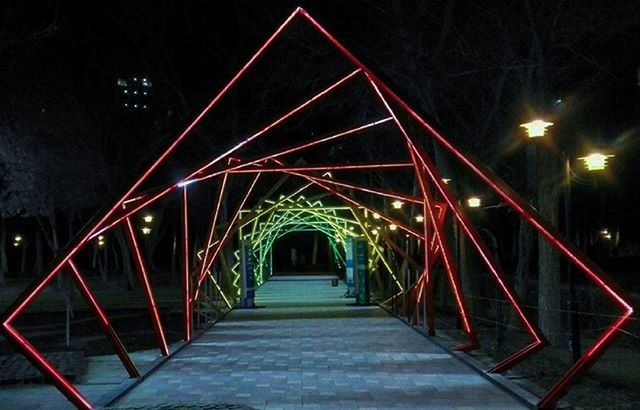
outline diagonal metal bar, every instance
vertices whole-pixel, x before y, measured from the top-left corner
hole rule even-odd
[[[216,198],[214,202],[214,211],[211,217],[210,225],[209,226],[208,235],[205,247],[205,251],[199,274],[199,278],[204,275],[205,267],[207,264],[211,245],[213,241],[216,232],[217,222],[219,214],[223,196],[225,195],[225,190],[228,178],[228,174],[224,174],[222,180],[221,184],[217,192]]]
[[[234,225],[240,214],[240,211],[244,206],[255,186],[261,174],[259,173],[254,176],[250,186],[228,225],[216,248],[209,261],[205,265],[203,272],[207,271],[216,259],[220,251],[226,244],[230,237],[229,233],[230,233]],[[197,299],[200,287],[206,275],[200,274],[197,281],[194,299]]]
[[[183,282],[183,323],[184,321],[183,334],[184,340],[188,342],[191,341],[192,327],[192,313],[191,290],[190,266],[191,256],[189,245],[189,237],[188,190],[188,186],[183,186],[182,189],[181,206],[182,222],[182,244],[183,266],[182,278]]]
[[[112,326],[105,313],[94,296],[87,283],[72,260],[70,258],[68,265],[72,273],[72,275],[80,292],[83,296],[92,312],[98,317],[100,324],[114,348],[123,365],[131,378],[135,378],[140,377],[140,373],[127,352],[123,344]]]
[[[168,346],[153,292],[149,281],[147,272],[130,218],[126,218],[125,222],[127,230],[127,235],[134,252],[134,257],[140,281],[142,282],[144,294],[146,299],[148,308],[162,355],[167,356],[169,355],[169,351]]]
[[[216,176],[224,172],[228,172],[252,165],[264,162],[270,159],[273,159],[318,145],[343,137],[352,135],[364,130],[389,122],[392,118],[388,117],[380,120],[346,130],[338,133],[302,144],[274,153],[261,157],[257,159],[251,160],[246,163],[215,172],[211,174],[195,178],[189,180],[189,182],[199,182]]]
[[[483,261],[498,284],[500,288],[512,305],[528,333],[534,338],[534,342],[520,351],[508,357],[490,370],[495,372],[505,371],[525,358],[527,354],[531,354],[544,347],[547,342],[537,328],[525,315],[517,296],[507,285],[504,279],[504,274],[481,237],[468,217],[462,210],[452,194],[442,180],[441,176],[430,158],[422,148],[415,145],[393,111],[374,80],[368,76],[369,82],[387,110],[394,118],[399,130],[404,137],[414,157],[418,159],[419,171],[426,171],[431,180],[453,212],[458,221],[480,255]]]

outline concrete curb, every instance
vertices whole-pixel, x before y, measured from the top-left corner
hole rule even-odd
[[[200,337],[216,324],[225,318],[228,313],[235,309],[233,308],[225,312],[222,316],[211,323],[204,329],[201,330],[192,336],[191,342],[182,341],[178,343],[173,351],[167,356],[160,357],[153,361],[149,369],[139,377],[134,379],[128,379],[113,390],[104,394],[94,405],[95,408],[109,408],[125,396],[138,385],[145,380],[164,365],[164,364],[192,342],[196,340]]]

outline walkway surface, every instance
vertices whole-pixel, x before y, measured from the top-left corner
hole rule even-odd
[[[234,310],[223,320],[182,350],[117,403],[116,407],[143,407],[179,408],[186,406],[226,403],[249,406],[258,409],[296,409],[477,408],[496,408],[511,409],[524,408],[519,402],[418,333],[377,307],[358,307],[346,305],[352,300],[343,298],[345,286],[331,287],[330,278],[275,277],[259,288],[255,303],[263,308],[248,310]]]

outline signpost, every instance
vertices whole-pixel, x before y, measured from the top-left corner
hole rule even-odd
[[[255,306],[254,302],[255,292],[254,267],[254,263],[252,247],[250,241],[241,241],[241,291],[240,308],[254,308]]]
[[[346,270],[346,275],[347,291],[344,297],[355,297],[354,267],[354,241],[352,236],[347,237],[345,242],[346,246],[346,256],[345,260]]]
[[[368,252],[367,248],[368,244],[366,240],[362,239],[356,239],[354,248],[355,252],[355,280],[356,302],[357,305],[370,305],[369,286],[369,279],[367,270]]]

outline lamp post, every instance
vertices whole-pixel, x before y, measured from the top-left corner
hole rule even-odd
[[[567,261],[567,278],[569,290],[569,319],[571,331],[571,349],[573,362],[575,363],[580,359],[581,355],[580,324],[580,319],[578,313],[578,306],[575,285],[575,280],[571,263]],[[573,239],[571,220],[571,167],[569,155],[563,150],[564,174],[564,208],[565,234],[569,240]]]
[[[567,278],[569,294],[569,320],[571,332],[571,339],[570,344],[574,363],[580,359],[581,351],[579,305],[577,299],[574,276],[571,262],[567,262]],[[571,161],[569,156],[564,149],[562,152],[564,188],[563,193],[565,234],[569,240],[573,239],[571,219],[571,204],[572,174]],[[607,165],[607,160],[614,156],[595,152],[587,156],[578,158],[583,161],[588,171],[600,171],[606,169]],[[544,136],[547,128],[554,124],[543,120],[536,120],[528,123],[520,125],[526,129],[529,138],[536,138]]]
[[[569,305],[571,333],[571,347],[574,363],[580,359],[581,355],[580,324],[579,313],[578,315],[579,306],[577,299],[575,287],[575,279],[573,275],[571,263],[567,263],[567,278],[569,286]],[[570,239],[573,239],[571,220],[571,185],[572,180],[571,175],[572,172],[570,159],[566,152],[567,151],[563,151],[565,189],[564,192],[564,203],[565,225],[566,236]],[[609,154],[603,154],[599,152],[594,152],[584,157],[579,157],[578,160],[583,160],[586,168],[589,172],[596,172],[605,170],[608,165],[607,160],[615,155]]]

